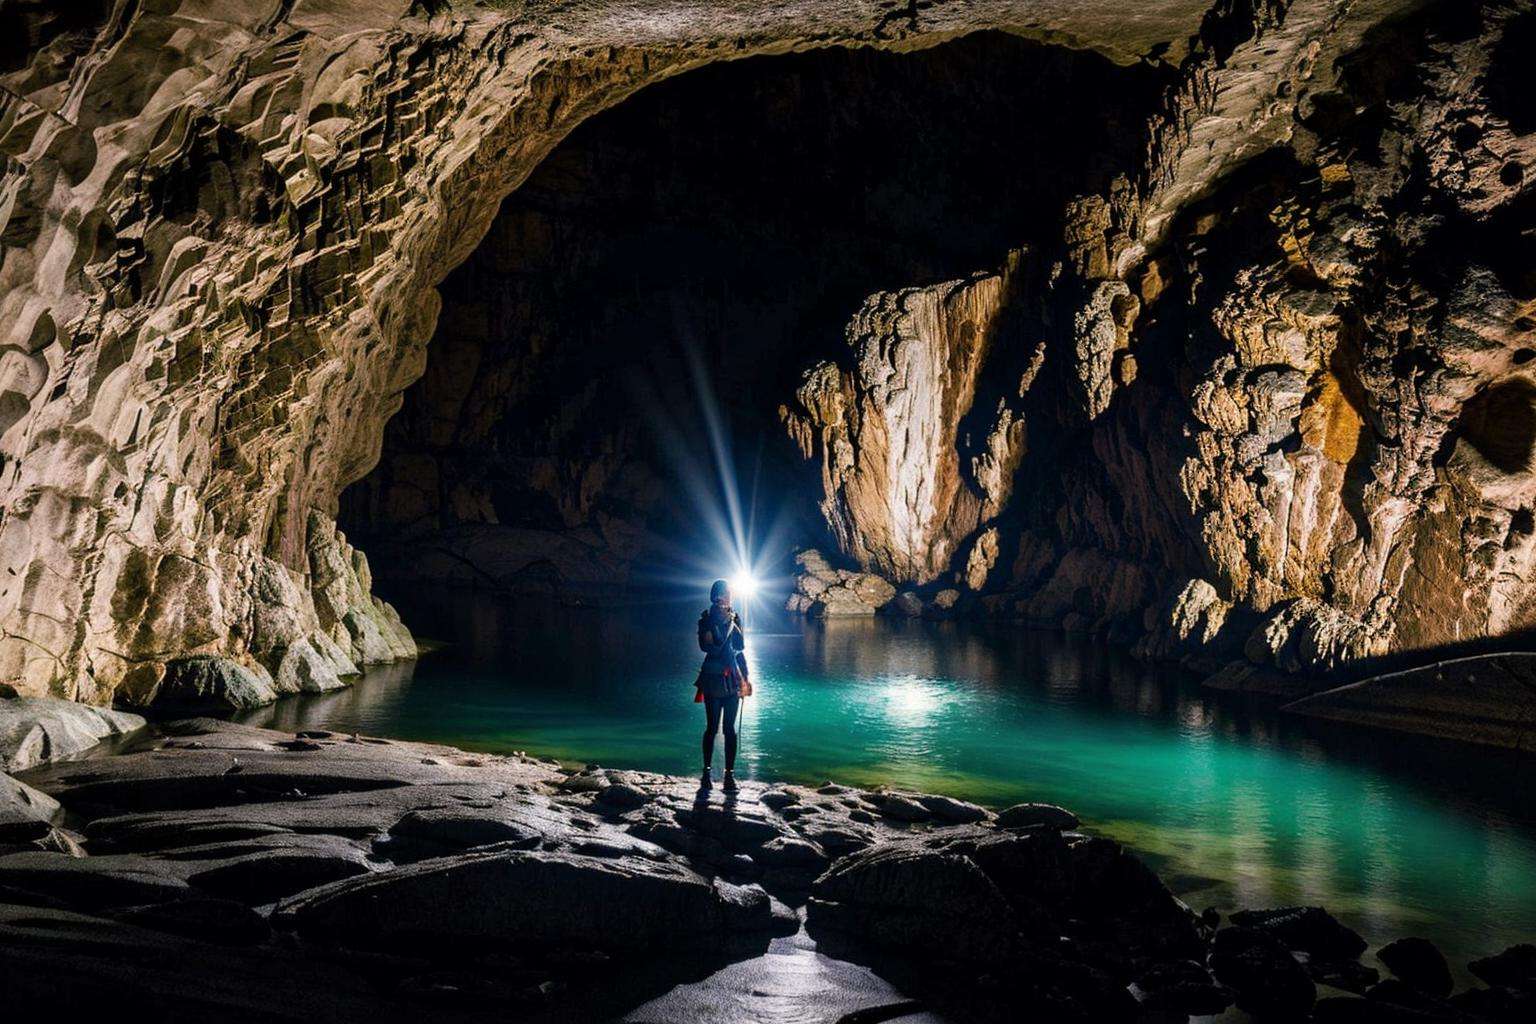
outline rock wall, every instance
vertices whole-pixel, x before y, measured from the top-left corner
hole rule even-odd
[[[805,457],[820,461],[826,498],[821,509],[842,551],[874,571],[901,582],[929,583],[949,567],[960,544],[1006,505],[1014,471],[1023,452],[1023,425],[1002,401],[981,455],[962,477],[958,432],[978,393],[978,379],[1007,303],[1013,274],[1008,271],[925,287],[878,293],[869,298],[846,328],[853,366],[847,370],[825,361],[808,371],[795,397],[798,408],[782,410],[786,425]]]
[[[0,508],[0,679],[21,692],[96,701],[149,699],[170,664],[189,655],[220,655],[278,675],[293,656],[334,669],[406,651],[387,611],[368,598],[369,572],[330,531],[340,490],[373,467],[387,421],[422,368],[439,309],[436,287],[482,238],[499,204],[576,124],[648,84],[714,61],[841,44],[914,50],[985,28],[1098,51],[1123,64],[1160,60],[1175,72],[1159,115],[1146,124],[1142,165],[1070,206],[1061,295],[1084,294],[1080,353],[1031,388],[1056,407],[1079,387],[1097,414],[1090,428],[1059,408],[1049,417],[1097,458],[1050,478],[1072,498],[1051,530],[1015,499],[998,558],[1007,563],[1020,537],[1039,537],[1042,568],[1081,548],[1125,562],[1187,566],[1228,601],[1271,606],[1310,572],[1290,551],[1353,551],[1324,575],[1317,601],[1391,643],[1429,643],[1524,623],[1528,524],[1514,378],[1530,312],[1516,264],[1439,265],[1433,283],[1408,271],[1459,238],[1451,264],[1503,237],[1524,246],[1514,211],[1529,198],[1530,129],[1518,42],[1494,45],[1512,8],[1490,5],[1471,34],[1411,45],[1419,63],[1381,59],[1352,93],[1334,88],[1335,61],[1405,2],[1165,3],[1132,20],[1111,0],[1021,0],[897,7],[884,3],[469,4],[451,0],[95,0],[61,16],[46,3],[13,5],[0,64]],[[1117,297],[1149,288],[1178,238],[1201,245],[1187,213],[1239,166],[1282,142],[1308,170],[1287,227],[1296,257],[1255,264],[1254,281],[1275,270],[1275,288],[1235,289],[1234,318],[1289,317],[1319,340],[1330,333],[1327,310],[1286,306],[1295,277],[1354,302],[1336,335],[1361,334],[1358,376],[1371,437],[1347,460],[1362,486],[1341,491],[1358,542],[1264,545],[1284,488],[1247,479],[1254,444],[1155,401],[1145,381],[1153,334]],[[1209,301],[1216,271],[1195,258],[1169,273],[1193,307]],[[1226,353],[1189,368],[1222,381],[1242,369],[1228,339],[1208,339]],[[1105,381],[1122,327],[1142,375]],[[1171,462],[1144,443],[1133,408],[1160,421]],[[1216,486],[1174,486],[1170,477],[1190,459]],[[1310,393],[1355,395],[1348,374],[1332,392],[1303,359]],[[1280,370],[1264,402],[1287,403],[1296,382]],[[1358,198],[1339,206],[1321,200],[1343,181]],[[1348,139],[1374,132],[1381,144],[1365,155]],[[1352,422],[1335,400],[1322,424]],[[1213,496],[1225,482],[1238,488],[1231,506]],[[1355,115],[1352,97],[1386,89]],[[1410,66],[1407,83],[1382,71]]]
[[[1445,648],[1532,628],[1536,429],[1530,361],[1536,349],[1536,130],[1531,73],[1512,59],[1536,30],[1530,3],[1433,4],[1350,38],[1340,59],[1324,63],[1309,32],[1322,12],[1295,5],[1252,10],[1251,34],[1231,33],[1237,12],[1212,12],[1164,118],[1150,127],[1148,163],[1108,192],[1072,203],[1062,238],[1036,255],[1057,262],[1046,289],[989,347],[1015,361],[964,375],[977,386],[1015,381],[1021,352],[1044,354],[1019,403],[992,420],[994,432],[1022,419],[1030,433],[1007,506],[994,510],[1012,577],[974,576],[966,541],[996,543],[978,520],[941,541],[947,556],[918,575],[891,560],[887,506],[903,493],[900,485],[876,484],[874,496],[847,501],[846,468],[886,459],[886,441],[837,426],[838,406],[814,405],[808,419],[840,439],[826,448],[828,521],[843,550],[864,565],[910,579],[969,585],[992,612],[1134,638],[1143,654],[1187,659],[1210,670],[1321,673],[1395,652]],[[810,368],[801,398],[816,398],[837,380],[877,396],[854,330],[847,369]],[[1218,139],[1198,111],[1225,125],[1218,141],[1250,150],[1242,168],[1224,178],[1194,173]],[[1265,87],[1232,69],[1254,69],[1255,48],[1289,54]],[[936,381],[904,405],[968,409],[973,395],[950,398]],[[984,494],[985,478],[945,448],[962,493]],[[939,333],[910,333],[929,359],[943,360],[952,342]],[[1229,115],[1260,91],[1273,101],[1248,108],[1240,131]],[[912,517],[922,522],[963,504],[932,503]],[[943,435],[953,438],[959,416],[947,416]]]

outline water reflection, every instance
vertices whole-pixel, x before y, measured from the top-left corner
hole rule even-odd
[[[354,723],[357,727],[347,731],[379,732],[387,729],[367,728],[363,723],[376,723],[382,727],[398,720],[417,668],[416,661],[370,667],[362,684],[330,692],[281,701],[242,715],[240,720],[260,727],[294,732],[342,727],[338,723]]]
[[[1517,757],[1296,720],[1201,691],[1173,673],[1149,668],[1095,643],[1010,628],[864,620],[809,624],[758,617],[749,632],[757,694],[742,710],[742,775],[813,782],[892,783],[997,804],[1037,798],[1071,806],[1090,826],[1135,845],[1197,907],[1321,902],[1375,940],[1416,932],[1436,938],[1453,954],[1479,954],[1536,933],[1536,845],[1532,845],[1533,796],[1526,764]],[[253,719],[284,729],[325,728],[411,737],[491,750],[528,749],[569,759],[676,772],[694,771],[701,714],[690,698],[699,656],[691,636],[697,608],[662,606],[625,612],[579,612],[544,604],[432,595],[401,610],[416,629],[452,645],[418,664],[375,671],[356,689],[281,703]]]

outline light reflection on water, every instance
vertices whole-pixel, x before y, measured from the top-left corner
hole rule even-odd
[[[1072,807],[1089,826],[1135,846],[1197,908],[1319,903],[1378,942],[1410,933],[1426,935],[1460,961],[1536,935],[1536,830],[1528,765],[1513,756],[1295,720],[1241,707],[1090,642],[1012,628],[862,620],[810,625],[788,619],[748,632],[757,690],[742,715],[742,775],[816,783],[828,778],[861,785],[887,783],[999,805],[1041,799]],[[691,633],[698,609],[673,605],[593,612],[473,596],[436,595],[402,611],[417,631],[451,644],[414,665],[381,667],[349,691],[282,702],[247,719],[281,728],[325,728],[436,741],[491,751],[527,750],[577,761],[674,772],[694,772],[702,714],[690,699],[699,656]]]

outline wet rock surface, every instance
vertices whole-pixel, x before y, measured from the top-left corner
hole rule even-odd
[[[784,1012],[807,1010],[780,973],[814,953],[829,1004],[869,1014],[913,998],[943,1019],[1133,1021],[1216,1013],[1232,1003],[1266,1019],[1410,1019],[1427,1012],[1503,1022],[1528,1004],[1536,985],[1529,946],[1472,965],[1488,986],[1450,995],[1424,945],[1412,939],[1383,948],[1379,958],[1397,977],[1373,984],[1358,959],[1365,944],[1320,908],[1284,908],[1240,914],[1220,930],[1179,902],[1142,862],[1114,841],[1080,833],[1074,815],[1051,805],[1022,805],[1001,814],[943,796],[851,787],[743,784],[739,794],[700,793],[695,780],[591,766],[576,770],[525,756],[479,755],[444,747],[318,732],[298,736],[201,718],[153,726],[115,753],[43,765],[25,773],[29,835],[60,833],[64,848],[9,844],[0,855],[0,979],[41,1006],[68,976],[82,1005],[156,1005],[228,1019],[279,1020],[320,1005],[344,1019],[399,1019],[429,1011],[435,1019],[660,1020],[707,1005],[758,1020],[735,1002],[730,978],[762,978]],[[1324,977],[1362,979],[1353,1003],[1335,994]],[[210,988],[203,973],[228,971],[235,950],[248,967]]]

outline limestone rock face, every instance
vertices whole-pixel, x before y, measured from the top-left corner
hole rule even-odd
[[[851,369],[824,362],[808,372],[796,395],[797,408],[783,411],[787,427],[805,455],[821,462],[825,495],[823,512],[842,551],[873,570],[901,582],[927,583],[948,567],[961,541],[981,524],[985,509],[1003,506],[1023,442],[1023,422],[1001,422],[996,447],[988,452],[997,468],[986,482],[962,480],[958,431],[976,396],[978,376],[1005,305],[1008,274],[989,274],[933,286],[872,295],[846,328]]]
[[[219,710],[242,710],[270,704],[279,697],[271,676],[263,669],[253,670],[225,658],[198,656],[172,661],[153,698],[153,703],[160,707],[182,710],[204,709]]]

